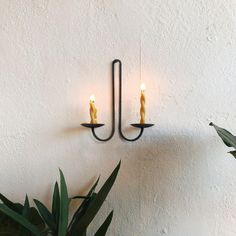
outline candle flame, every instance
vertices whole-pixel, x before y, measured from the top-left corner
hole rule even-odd
[[[142,92],[145,91],[146,87],[144,83],[143,82],[140,86],[140,88]]]
[[[90,96],[90,101],[93,102],[95,102],[95,96],[93,95]]]

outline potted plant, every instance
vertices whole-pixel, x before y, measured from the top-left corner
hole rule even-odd
[[[56,181],[54,188],[51,210],[50,212],[45,205],[38,200],[34,199],[36,207],[30,207],[29,201],[27,195],[26,196],[24,204],[14,203],[1,194],[0,195],[0,235],[9,236],[17,236],[15,235],[24,236],[49,236],[47,235],[56,236],[86,236],[88,227],[98,212],[111,189],[117,177],[120,167],[120,161],[119,163],[112,173],[98,192],[94,192],[99,181],[99,177],[86,196],[75,196],[70,198],[68,195],[67,185],[62,171],[60,169],[60,186]],[[106,235],[107,230],[112,220],[113,214],[112,210],[103,223],[94,235],[95,236],[102,236]],[[79,198],[83,200],[81,204],[75,212],[70,222],[68,222],[69,214],[69,205],[73,200]]]

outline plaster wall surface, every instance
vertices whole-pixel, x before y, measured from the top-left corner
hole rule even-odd
[[[37,198],[50,204],[50,199],[54,182],[58,177],[58,166],[63,170],[67,180],[70,194],[85,193],[97,176],[101,173],[101,183],[106,179],[121,158],[122,166],[119,176],[111,193],[89,230],[90,236],[97,229],[111,209],[114,209],[114,219],[107,235],[114,236],[236,236],[236,161],[225,152],[229,151],[222,143],[208,123],[212,121],[236,133],[236,2],[228,0],[110,0],[27,0],[0,0],[0,191],[15,201],[23,201],[26,192],[32,198]],[[147,121],[155,123],[154,127],[146,130],[142,139],[133,143],[126,143],[119,139],[117,132],[111,141],[106,143],[97,143],[88,130],[80,127],[80,122],[89,121],[88,106],[90,94],[95,94],[99,121],[108,124],[98,130],[99,135],[105,137],[110,131],[111,110],[110,97],[110,82],[111,62],[115,57],[123,61],[123,121],[125,134],[130,137],[135,136],[137,131],[128,125],[139,120],[139,86],[141,81],[146,82]]]

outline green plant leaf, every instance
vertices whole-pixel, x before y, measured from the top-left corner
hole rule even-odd
[[[236,136],[233,135],[228,131],[227,130],[220,127],[219,127],[211,122],[209,125],[214,127],[218,134],[226,145],[229,147],[232,147],[236,148]]]
[[[28,217],[29,219],[30,211],[30,207],[28,197],[26,194],[25,201],[22,212],[22,216],[29,220]],[[31,234],[31,232],[29,230],[22,226],[21,229],[21,230],[19,234],[19,236],[30,236]]]
[[[60,172],[60,208],[59,223],[58,232],[58,236],[66,236],[67,231],[68,219],[69,201],[67,187],[65,179],[63,174],[61,170],[59,170]]]
[[[22,215],[26,218],[29,216],[30,208],[28,196],[26,194],[25,201],[23,208]]]
[[[46,235],[42,232],[40,232],[38,228],[32,224],[25,218],[18,213],[14,211],[4,204],[0,204],[0,211],[8,216],[30,231],[36,236],[42,236]]]
[[[52,215],[53,215],[56,227],[56,235],[58,232],[59,217],[60,213],[60,196],[58,184],[56,181],[54,188],[53,196],[52,205]]]
[[[3,201],[8,203],[7,204],[12,207],[15,212],[17,212],[29,220],[33,225],[37,226],[38,229],[43,230],[45,229],[45,225],[43,221],[37,211],[34,207],[29,208],[29,201],[27,195],[26,197],[24,206],[18,203],[11,203],[11,201],[5,201],[5,199],[3,199]],[[33,235],[30,231],[25,228],[8,216],[0,212],[0,236],[3,235],[7,236],[8,235],[14,235],[31,236]]]
[[[112,220],[113,216],[113,210],[108,216],[104,222],[100,227],[97,232],[96,232],[94,236],[105,236],[109,226]]]
[[[229,153],[233,155],[235,159],[236,157],[236,150],[234,151],[230,151]]]
[[[100,179],[100,176],[99,176],[94,184],[91,188],[86,196],[76,196],[69,198],[73,200],[74,199],[89,199],[94,192]]]
[[[56,231],[56,227],[55,223],[54,218],[50,212],[49,211],[44,204],[39,201],[35,199],[34,200],[34,201],[41,216],[52,232],[55,232]]]
[[[2,194],[0,192],[0,200],[7,206],[11,209],[19,213],[21,213],[23,209],[23,205],[19,203],[14,203],[8,199]]]
[[[6,218],[8,219],[4,220],[4,223],[1,222],[0,227],[0,236],[14,236],[19,235],[19,224],[14,221],[10,218]]]
[[[89,206],[97,194],[97,193],[94,192],[90,197],[83,201],[83,202],[80,206],[76,212],[73,217],[74,221],[71,221],[71,228],[69,228],[68,232],[68,236],[75,236],[77,235],[77,231],[76,228],[79,221],[85,214]],[[79,234],[81,236],[85,235],[86,236],[87,228],[85,228],[79,232]],[[83,207],[82,205],[83,203]]]
[[[15,221],[6,215],[1,212],[0,213],[0,236],[12,236],[19,235],[20,230],[22,226]]]
[[[38,212],[35,207],[31,207],[30,210],[29,221],[36,226],[41,230],[45,230],[45,224],[43,220]]]
[[[85,199],[77,210],[74,214],[68,228],[68,234],[71,235],[72,235],[72,233],[76,227],[77,222],[80,220],[80,219],[85,213],[92,199],[94,198],[95,194],[94,192],[96,188],[99,181],[100,177],[99,177],[90,190],[87,195]],[[71,198],[74,199],[74,198],[75,197]]]
[[[115,181],[119,171],[121,162],[119,162],[119,163],[107,180],[100,190],[96,195],[89,205],[85,213],[77,223],[72,232],[72,236],[77,235],[85,230],[94,218],[101,207],[111,189]]]

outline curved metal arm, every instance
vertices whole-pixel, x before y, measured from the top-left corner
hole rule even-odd
[[[122,138],[127,141],[135,141],[139,139],[142,135],[144,130],[144,128],[140,128],[140,133],[139,134],[136,138],[130,139],[131,138],[126,138],[122,132],[121,127],[119,127],[119,133]]]
[[[144,130],[144,128],[140,128],[140,132],[137,137],[131,139],[126,137],[125,137],[122,131],[122,62],[120,60],[116,59],[115,59],[112,64],[113,78],[114,76],[114,68],[116,63],[119,63],[119,121],[118,128],[120,137],[127,141],[135,141],[139,139],[142,135]]]
[[[100,141],[106,141],[110,140],[113,136],[115,131],[115,64],[118,63],[119,63],[119,119],[118,128],[120,137],[127,141],[135,141],[139,139],[142,135],[145,127],[140,127],[140,131],[137,137],[133,138],[129,138],[125,137],[122,131],[122,64],[120,60],[119,59],[115,59],[112,63],[112,128],[110,136],[106,138],[100,138],[95,132],[95,127],[91,127],[92,133],[95,138]]]
[[[112,66],[112,129],[110,134],[109,137],[105,138],[99,138],[95,132],[95,128],[91,128],[93,136],[98,140],[101,141],[106,141],[110,140],[113,136],[115,132],[115,81],[114,70],[114,66]]]
[[[98,140],[101,141],[107,141],[111,139],[113,137],[115,130],[112,129],[112,131],[109,137],[107,138],[99,138],[95,132],[95,128],[91,128],[93,136]]]

